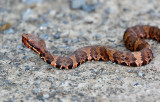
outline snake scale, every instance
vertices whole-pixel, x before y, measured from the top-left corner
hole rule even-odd
[[[78,49],[72,53],[72,54],[67,57],[55,56],[57,55],[52,54],[47,50],[46,45],[44,40],[31,34],[23,34],[22,37],[22,41],[24,44],[26,46],[34,51],[39,54],[42,59],[49,64],[50,64],[55,67],[61,69],[70,69],[78,67],[78,66],[87,61],[94,60],[98,61],[100,60],[105,61],[109,61],[109,60],[118,64],[130,66],[140,66],[148,64],[153,58],[153,54],[150,46],[147,42],[142,39],[146,39],[151,38],[149,39],[154,39],[160,42],[160,30],[159,28],[155,26],[141,25],[137,25],[126,29],[126,30],[124,33],[123,40],[125,44],[125,46],[132,52],[128,51],[120,51],[107,46],[96,45],[83,47]]]

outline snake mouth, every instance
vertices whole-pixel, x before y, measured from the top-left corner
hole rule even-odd
[[[32,47],[28,42],[28,40],[26,36],[25,35],[27,34],[23,34],[22,37],[22,41],[26,47],[27,45],[28,48],[32,48]]]
[[[22,37],[22,41],[24,44],[26,46],[34,51],[39,54],[40,54],[40,49],[35,46],[34,47],[34,43],[33,45],[29,40],[27,36],[29,34],[23,34]]]

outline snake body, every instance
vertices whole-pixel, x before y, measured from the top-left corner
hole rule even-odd
[[[160,42],[160,30],[158,27],[145,25],[137,25],[126,29],[126,31],[124,33],[123,40],[127,48],[133,52],[127,51],[121,51],[111,48],[107,46],[96,45],[83,47],[78,49],[72,53],[72,54],[67,57],[55,56],[57,55],[52,54],[47,50],[46,45],[44,40],[31,34],[23,34],[22,37],[22,41],[26,46],[34,51],[39,54],[42,59],[49,64],[50,64],[55,67],[61,69],[70,69],[78,67],[81,64],[87,61],[94,60],[98,61],[100,60],[105,61],[109,61],[109,60],[118,64],[130,66],[140,66],[148,64],[153,58],[153,54],[150,45],[145,41],[142,39],[154,39]]]

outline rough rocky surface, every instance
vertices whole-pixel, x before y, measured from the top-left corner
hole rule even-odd
[[[100,44],[103,45],[110,45],[120,50],[126,50],[122,41],[124,31],[128,27],[139,24],[143,24],[159,26],[160,22],[160,4],[159,0],[86,0],[76,1],[64,0],[0,0],[0,55],[0,102],[20,102],[46,101],[66,102],[68,101],[83,102],[124,101],[128,102],[133,101],[153,102],[160,101],[160,57],[160,44],[152,40],[147,40],[152,46],[155,58],[148,65],[140,67],[130,67],[119,65],[109,62],[101,62],[93,61],[85,63],[75,69],[69,70],[59,70],[49,65],[42,60],[40,58],[37,54],[24,46],[21,41],[21,35],[24,33],[32,33],[42,38],[46,41],[49,51],[58,55],[66,56],[78,48],[88,45]],[[79,4],[75,3],[79,1]]]

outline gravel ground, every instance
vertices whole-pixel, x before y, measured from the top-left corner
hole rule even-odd
[[[120,50],[126,50],[122,41],[124,31],[128,27],[139,24],[145,24],[158,26],[160,23],[160,4],[159,0],[85,0],[71,0],[73,1],[65,0],[0,0],[0,41],[1,39],[0,48],[0,102],[24,102],[43,101],[68,102],[72,101],[79,102],[102,102],[111,101],[142,102],[156,102],[160,101],[160,57],[160,44],[152,40],[147,40],[152,46],[155,58],[148,65],[140,67],[130,67],[119,65],[109,62],[101,62],[93,61],[85,63],[75,69],[69,70],[59,70],[46,63],[35,53],[23,45],[21,41],[21,35],[24,33],[31,33],[42,38],[46,41],[48,49],[53,53],[64,56],[68,55],[78,48],[88,45],[100,44],[101,45],[110,45]]]

